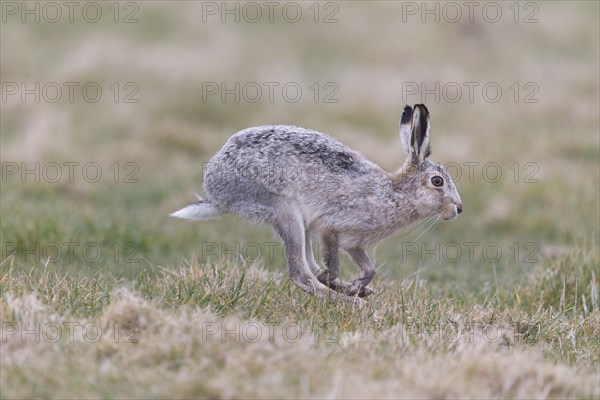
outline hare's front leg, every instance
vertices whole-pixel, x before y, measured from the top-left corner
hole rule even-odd
[[[339,250],[337,234],[333,232],[323,233],[321,239],[323,247],[323,256],[326,269],[320,272],[317,277],[320,282],[329,286],[339,277],[339,259],[338,254]]]
[[[337,235],[333,233],[322,234],[322,241],[324,257],[324,261],[326,269],[319,272],[316,275],[319,281],[330,288],[341,293],[346,293],[351,284],[339,279],[339,248]]]
[[[350,284],[350,287],[347,288],[346,293],[351,296],[357,295],[360,297],[365,297],[373,293],[373,290],[367,287],[375,275],[376,272],[373,264],[365,250],[361,248],[355,248],[347,251],[353,261],[357,264],[361,271],[359,277]]]

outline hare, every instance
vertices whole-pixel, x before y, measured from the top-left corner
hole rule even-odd
[[[206,196],[170,215],[182,219],[198,220],[215,218],[224,213],[232,213],[250,221],[270,224],[283,241],[290,277],[297,286],[322,298],[336,297],[355,302],[373,293],[367,286],[375,276],[375,267],[364,249],[398,230],[412,226],[427,219],[454,219],[462,210],[462,201],[451,178],[443,166],[427,159],[431,152],[429,136],[429,113],[424,104],[417,104],[412,108],[406,104],[400,122],[400,139],[409,158],[396,173],[387,172],[358,153],[325,134],[299,127],[280,125],[248,128],[233,135],[224,146],[207,164],[203,185]],[[346,251],[360,270],[360,276],[350,283],[338,279],[340,249]],[[320,240],[323,249],[325,269],[321,269],[314,259],[311,246],[314,238]]]

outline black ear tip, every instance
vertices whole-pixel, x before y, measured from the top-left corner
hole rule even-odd
[[[408,105],[405,105],[401,119],[401,124],[405,124],[411,122],[413,113],[413,109]]]

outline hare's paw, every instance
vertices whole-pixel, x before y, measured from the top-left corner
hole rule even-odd
[[[350,296],[357,296],[361,298],[367,297],[373,294],[375,292],[374,291],[366,286],[362,287],[358,284],[354,283],[353,284],[349,284],[349,285],[346,289],[345,293]]]
[[[367,297],[375,293],[374,292],[372,289],[371,289],[367,287],[363,287],[358,293],[358,297],[365,298],[363,297]]]
[[[347,296],[363,298],[367,297],[373,294],[374,292],[373,290],[367,287],[360,287],[351,283],[336,278],[332,281],[327,282],[323,282],[323,284],[339,293],[346,294]]]
[[[349,282],[343,281],[338,278],[336,278],[336,279],[325,284],[328,286],[328,287],[340,293],[347,294],[347,290],[350,286],[351,285]]]
[[[361,286],[361,281],[349,282],[343,281],[336,277],[335,279],[330,279],[329,270],[322,270],[317,275],[317,279],[323,284],[333,290],[337,292],[345,294],[349,296],[363,298],[372,295],[375,291],[365,286]]]
[[[351,285],[349,282],[343,281],[336,277],[335,279],[331,279],[328,270],[322,270],[317,276],[318,280],[323,284],[331,289],[335,290],[335,291],[340,293],[347,294],[347,290]]]
[[[316,275],[317,279],[323,284],[337,291],[343,290],[349,287],[350,283],[342,281],[336,275],[332,275],[328,269],[320,270]]]
[[[333,280],[328,269],[318,271],[315,275],[316,277],[322,284],[327,285],[328,285],[330,281],[331,283]]]

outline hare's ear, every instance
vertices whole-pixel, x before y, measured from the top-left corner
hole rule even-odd
[[[406,151],[410,157],[413,164],[418,165],[422,163],[431,153],[429,141],[429,113],[425,105],[421,104],[414,105],[414,110],[406,105],[401,120],[401,126],[400,133],[402,142]]]
[[[412,155],[411,143],[412,127],[412,123],[413,109],[409,105],[405,105],[401,118],[400,123],[400,136],[402,144],[406,153],[410,156]]]

